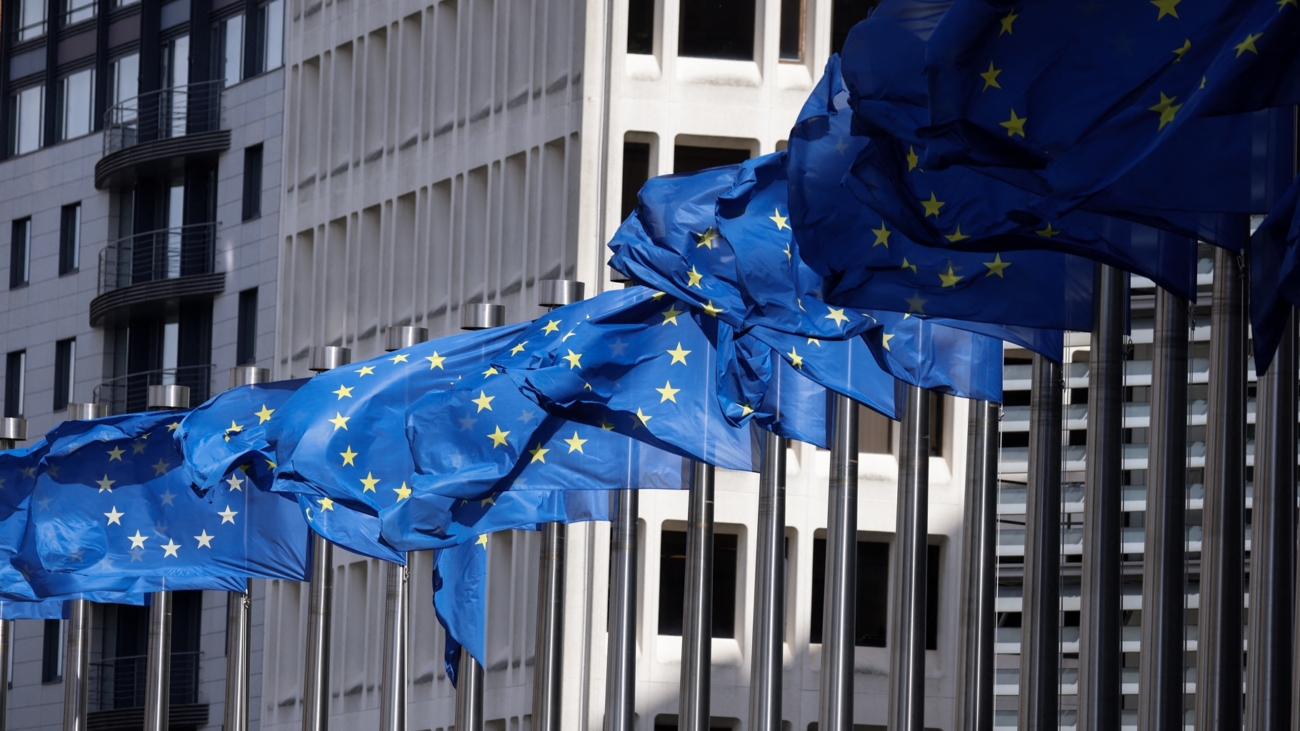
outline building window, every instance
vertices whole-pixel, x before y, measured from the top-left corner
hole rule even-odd
[[[46,34],[46,27],[47,11],[46,0],[21,0],[18,18],[17,40],[20,42],[30,40]]]
[[[937,457],[943,457],[945,427],[945,413],[946,398],[943,394],[933,393],[930,399],[929,432],[930,436],[930,456]]]
[[[781,0],[780,30],[779,43],[779,59],[785,61],[802,61],[804,0]]]
[[[658,635],[681,636],[683,632],[686,570],[687,535],[684,531],[664,530],[661,534],[661,554],[659,592],[659,614]],[[716,638],[734,638],[736,627],[736,574],[738,562],[739,536],[734,534],[714,534],[714,572],[712,588],[712,636]]]
[[[888,454],[893,452],[892,439],[892,430],[893,420],[864,406],[859,406],[859,434],[858,439],[859,453]]]
[[[20,417],[24,415],[25,381],[25,351],[8,352],[6,359],[4,417]]]
[[[67,0],[67,5],[64,13],[63,20],[63,25],[72,25],[87,20],[95,18],[96,14],[97,0]]]
[[[629,0],[628,13],[627,54],[653,54],[655,4],[655,0]]]
[[[43,144],[44,110],[44,85],[38,85],[19,91],[10,97],[9,135],[8,146],[10,155],[25,154],[36,150]]]
[[[244,39],[244,15],[240,14],[220,21],[217,25],[214,47],[214,68],[220,73],[226,87],[232,86],[240,82],[243,77]]]
[[[866,19],[870,11],[878,5],[881,0],[833,0],[831,19],[831,53],[841,53],[848,35],[853,26]]]
[[[238,306],[237,333],[237,365],[246,365],[256,363],[256,353],[258,293],[257,287],[240,292]]]
[[[42,674],[41,679],[42,683],[60,683],[62,678],[63,640],[64,636],[62,620],[48,619],[43,622]]]
[[[109,64],[109,107],[138,96],[139,60],[139,53],[135,53],[117,58]]]
[[[61,207],[61,216],[59,264],[59,275],[64,275],[78,271],[79,267],[80,234],[81,226],[81,203],[75,203]]]
[[[855,647],[887,647],[890,579],[889,543],[859,540],[857,546],[857,571],[855,618]],[[810,643],[819,644],[823,641],[826,551],[826,538],[815,538],[813,548]],[[927,561],[926,649],[937,649],[937,636],[939,571],[939,546],[928,546]]]
[[[66,409],[68,404],[72,399],[75,381],[76,339],[59,340],[56,344],[54,378],[54,388],[53,411],[58,412]]]
[[[257,217],[261,214],[263,146],[259,144],[245,148],[244,155],[242,206],[242,220],[246,221]]]
[[[712,0],[708,3],[697,0],[681,0],[680,7],[679,42],[678,56],[752,61],[754,57],[755,20],[755,0]]]
[[[258,74],[281,66],[283,62],[284,16],[284,0],[273,0],[260,7],[259,29],[261,36],[258,48],[259,53]]]
[[[641,142],[625,141],[623,151],[622,198],[622,207],[621,216],[625,220],[637,206],[639,190],[649,178],[650,152],[650,144]]]
[[[113,0],[113,7],[117,8],[122,7],[126,7],[131,5],[138,4],[141,0]]]
[[[10,289],[26,285],[29,281],[30,275],[30,258],[32,221],[30,217],[14,221],[11,229],[10,262]]]
[[[76,138],[91,133],[93,125],[94,69],[86,69],[70,75],[60,80],[59,104],[60,108],[60,139],[65,140]]]
[[[677,144],[674,148],[674,173],[686,173],[715,167],[742,163],[750,158],[749,149],[718,148],[684,145]]]

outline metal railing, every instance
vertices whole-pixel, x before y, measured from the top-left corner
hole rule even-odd
[[[91,665],[89,681],[89,708],[96,711],[118,710],[140,708],[145,705],[145,689],[147,673],[147,660],[145,654],[104,659]],[[172,706],[195,704],[198,698],[200,651],[188,652],[175,652],[171,653],[170,702]]]
[[[219,79],[157,90],[120,102],[109,108],[105,114],[104,137],[104,151],[105,155],[145,142],[217,130],[220,125],[220,95],[225,80]]]
[[[131,373],[108,380],[95,387],[93,394],[95,403],[109,405],[111,415],[139,412],[147,410],[148,387],[152,385],[176,384],[190,388],[190,402],[196,405],[206,400],[210,394],[212,364],[198,365]]]
[[[99,255],[99,268],[98,295],[134,284],[214,272],[214,263],[216,222],[209,222],[134,234],[117,240],[109,244]]]

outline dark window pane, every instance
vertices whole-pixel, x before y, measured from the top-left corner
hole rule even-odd
[[[937,644],[939,609],[939,600],[940,546],[930,544],[927,548],[927,588],[926,593],[927,599],[925,624],[926,650],[937,650]]]
[[[930,456],[943,456],[944,438],[944,424],[946,399],[943,394],[933,393],[930,399]]]
[[[712,590],[712,636],[716,638],[735,638],[736,586],[736,574],[738,558],[738,536],[734,534],[714,534],[714,570]]]
[[[31,218],[25,218],[14,221],[11,228],[10,261],[10,287],[14,288],[27,284],[29,280],[31,233]]]
[[[261,144],[249,147],[244,150],[242,220],[247,220],[260,216],[261,210],[262,180],[263,148]]]
[[[55,683],[61,681],[61,650],[62,623],[60,619],[48,620],[43,621],[43,642],[41,683]]]
[[[743,60],[753,60],[754,54],[753,48],[755,32],[755,0],[681,0],[680,7],[679,56]]]
[[[66,409],[71,399],[75,376],[75,338],[56,342],[54,396],[52,409],[56,412]]]
[[[641,187],[649,178],[649,167],[650,147],[649,143],[625,142],[623,153],[622,199],[621,219],[626,219],[636,207],[638,193]]]
[[[24,409],[25,379],[25,350],[8,353],[6,357],[4,415],[6,417],[23,417]]]
[[[716,148],[683,145],[676,145],[674,149],[674,173],[684,173],[722,166],[742,163],[750,158],[750,151],[742,149]]]
[[[840,53],[851,28],[866,18],[870,10],[879,5],[879,0],[833,0],[831,35],[831,53]]]
[[[79,260],[81,220],[81,207],[80,203],[63,206],[61,213],[59,274],[64,275],[79,270]]]
[[[855,625],[855,646],[866,647],[885,647],[888,633],[889,557],[889,543],[858,541]]]
[[[654,15],[655,0],[629,0],[628,15],[627,53],[632,54],[653,54]]]
[[[859,452],[879,454],[886,454],[891,452],[891,441],[892,421],[887,417],[864,406],[859,406],[859,437],[858,442]]]
[[[781,60],[792,60],[796,61],[802,59],[802,48],[804,5],[804,0],[781,0],[780,35],[779,51]]]
[[[813,544],[810,631],[810,644],[818,644],[822,643],[825,583],[826,539],[822,538],[815,538]]]
[[[663,531],[661,535],[661,554],[659,583],[658,634],[662,635],[681,636],[683,627],[683,615],[686,560],[686,533],[681,531]]]
[[[256,360],[258,290],[254,288],[240,292],[238,311],[237,332],[237,365],[253,364]]]

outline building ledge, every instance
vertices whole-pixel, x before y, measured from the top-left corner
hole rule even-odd
[[[183,167],[186,162],[204,159],[213,159],[231,147],[231,130],[216,130],[142,142],[111,153],[100,159],[95,165],[95,185],[97,189],[104,190],[112,187],[130,184],[140,177]]]
[[[209,273],[149,281],[112,290],[96,297],[90,304],[90,326],[101,327],[125,321],[136,308],[154,305],[162,301],[213,297],[224,292],[225,272]]]

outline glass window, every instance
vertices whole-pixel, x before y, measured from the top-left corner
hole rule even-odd
[[[125,7],[136,4],[140,2],[140,0],[113,0],[113,6],[116,8],[121,7]]]
[[[17,155],[28,153],[36,150],[43,144],[43,130],[44,86],[34,86],[21,91],[11,96],[9,146],[10,154]]]
[[[638,194],[640,189],[649,178],[650,152],[650,144],[641,142],[624,141],[623,153],[622,200],[621,218],[626,219],[638,204]]]
[[[664,530],[661,534],[661,555],[659,593],[659,612],[658,635],[682,636],[684,622],[684,595],[686,572],[687,534],[683,531]],[[717,533],[714,537],[714,568],[712,606],[712,636],[718,638],[735,638],[736,587],[739,535]]]
[[[257,287],[240,292],[238,307],[237,334],[237,365],[246,365],[256,363],[256,353],[258,292]]]
[[[781,60],[798,61],[802,59],[803,24],[804,12],[804,0],[781,0],[779,51]]]
[[[262,7],[262,21],[261,26],[263,34],[261,52],[262,62],[260,71],[267,71],[281,66],[283,62],[284,10],[284,0],[273,0]]]
[[[4,415],[6,417],[20,417],[24,415],[25,381],[25,350],[8,353],[6,357]]]
[[[76,203],[62,207],[61,215],[59,265],[59,274],[64,275],[77,271],[79,267],[80,234],[81,222],[81,203]]]
[[[55,362],[53,411],[57,412],[65,410],[72,397],[75,381],[76,340],[74,338],[56,342]]]
[[[244,15],[240,14],[220,21],[218,29],[218,41],[214,46],[216,53],[214,68],[218,70],[227,87],[237,84],[243,77],[244,37]]]
[[[244,157],[243,182],[242,220],[246,221],[260,216],[261,210],[262,184],[263,146],[259,144],[245,148]]]
[[[854,629],[855,633],[854,645],[861,647],[886,647],[888,636],[887,622],[890,563],[889,556],[890,544],[876,541],[858,541],[856,576]],[[825,593],[826,538],[815,538],[813,548],[810,631],[810,644],[820,644],[823,640]],[[933,650],[937,648],[939,588],[940,546],[927,546],[926,565],[926,649]]]
[[[19,12],[19,26],[17,35],[20,42],[36,38],[45,34],[46,30],[47,9],[46,0],[21,0]]]
[[[70,25],[94,18],[96,14],[97,0],[68,0],[66,9],[63,21],[65,25]]]
[[[727,165],[738,164],[750,159],[750,151],[743,149],[702,147],[677,144],[674,148],[674,173],[694,172],[700,170]]]
[[[628,13],[627,54],[653,54],[655,4],[655,0],[629,0]]]
[[[66,140],[89,134],[93,129],[94,69],[86,69],[63,78],[60,82],[60,104],[62,112],[60,138]]]
[[[62,681],[63,640],[65,634],[63,630],[63,621],[56,619],[46,619],[43,624],[42,683],[58,683]]]
[[[682,56],[753,61],[755,30],[755,0],[713,0],[705,3],[698,0],[681,0],[678,55]]]
[[[30,217],[14,221],[11,230],[10,261],[10,287],[13,288],[25,285],[29,282],[31,237],[32,230]]]
[[[116,59],[110,63],[109,91],[109,106],[138,96],[139,60],[139,54],[135,53]]]

